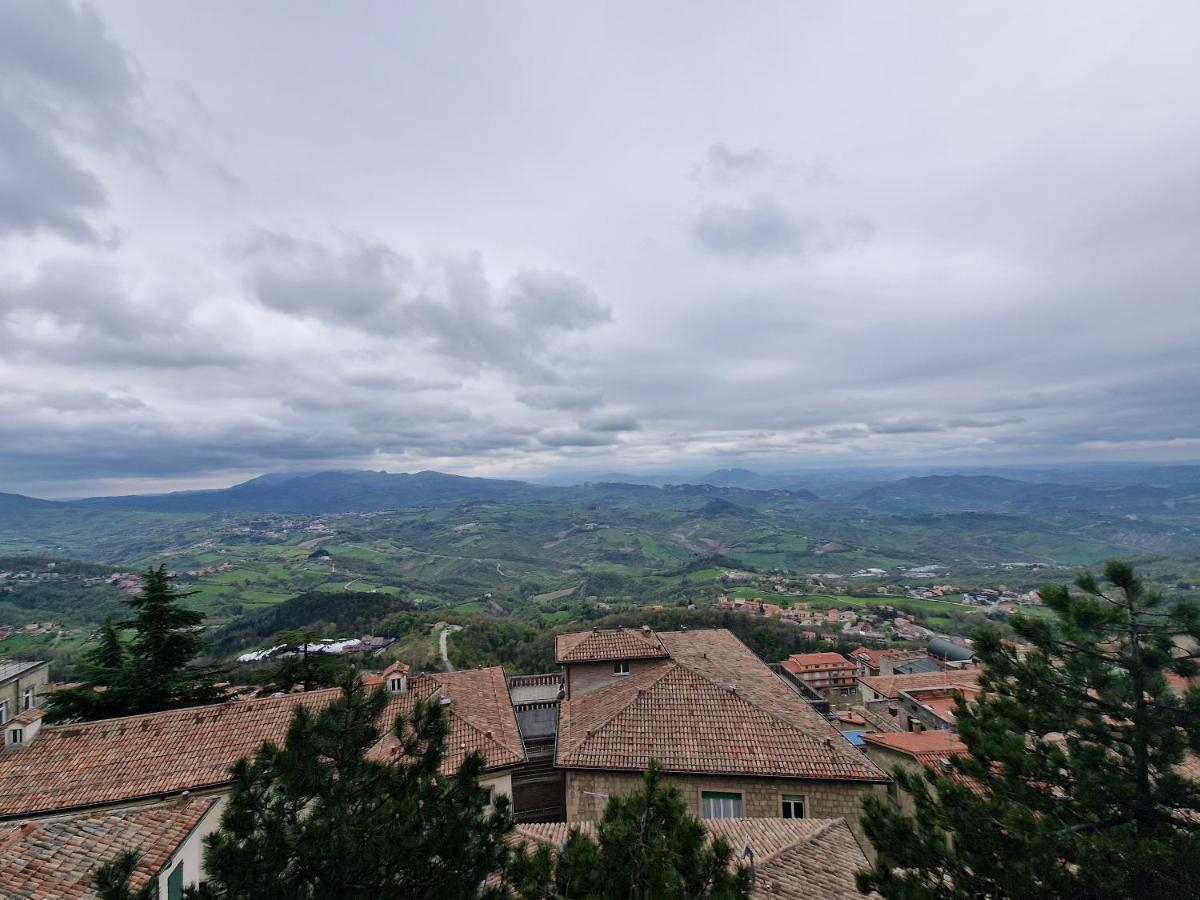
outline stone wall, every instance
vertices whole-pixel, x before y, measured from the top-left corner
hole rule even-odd
[[[23,695],[26,688],[33,687],[35,696],[34,706],[42,706],[48,695],[49,666],[45,663],[39,667],[25,673],[0,687],[0,700],[5,702],[6,718],[11,718],[23,711]]]
[[[744,817],[782,818],[782,795],[802,795],[805,799],[805,816],[809,818],[845,818],[861,842],[865,842],[859,823],[862,798],[869,792],[886,793],[886,784],[879,784],[801,779],[732,777],[713,775],[670,774],[667,780],[680,787],[690,812],[697,816],[701,814],[701,791],[735,792],[742,794]],[[641,783],[641,773],[568,770],[566,780],[567,822],[600,819],[609,796],[629,792]]]
[[[614,660],[605,662],[573,663],[565,665],[567,698],[576,699],[612,684],[627,676],[614,674]],[[658,659],[627,660],[631,675],[661,664],[662,660]]]

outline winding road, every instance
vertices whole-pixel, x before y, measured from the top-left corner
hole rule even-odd
[[[454,671],[454,667],[449,658],[448,653],[448,638],[450,634],[462,630],[463,626],[457,625],[445,625],[439,635],[439,644],[440,652],[445,671],[449,672]]]

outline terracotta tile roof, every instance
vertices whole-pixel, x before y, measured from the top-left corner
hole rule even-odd
[[[469,752],[480,752],[490,770],[523,764],[526,756],[502,668],[490,667],[409,678],[410,693],[417,696],[427,696],[434,693],[434,685],[440,686],[440,696],[452,699],[446,708],[451,726],[443,772],[456,771]],[[389,731],[370,752],[372,758],[387,758],[398,752],[399,743]]]
[[[95,896],[91,883],[96,868],[128,850],[139,852],[140,859],[131,881],[132,886],[140,887],[160,874],[180,845],[213,807],[217,800],[195,798],[182,803],[175,801],[121,810],[71,815],[29,822],[0,825],[0,889],[4,897],[24,900],[90,898]]]
[[[837,780],[887,781],[887,777],[854,748],[826,720],[789,688],[730,632],[724,629],[665,633],[659,636],[672,658],[587,695],[561,703],[556,762],[557,767],[643,771],[651,759],[658,759],[668,771]]]
[[[861,646],[852,651],[850,657],[857,659],[865,656],[867,661],[871,667],[876,669],[880,668],[883,654],[882,651]]]
[[[977,682],[979,674],[978,669],[963,669],[905,675],[873,676],[860,677],[857,681],[890,699],[895,699],[900,691],[925,688],[971,686]]]
[[[10,719],[5,723],[7,726],[20,725],[26,725],[39,720],[45,716],[46,712],[44,708],[37,707],[23,711]]]
[[[779,898],[786,900],[848,900],[862,897],[855,887],[855,872],[868,866],[867,859],[844,819],[712,819],[704,823],[711,833],[725,837],[738,857],[747,845],[754,851],[755,884],[750,896],[756,900]],[[517,826],[517,837],[535,843],[559,846],[574,826],[594,836],[596,828],[594,822],[526,824]]]
[[[879,733],[866,733],[861,736],[869,744],[912,755],[930,752],[944,754],[965,749],[964,745],[955,733],[947,731],[929,731],[920,733],[899,732]]]
[[[804,671],[810,667],[833,668],[840,668],[848,670],[856,669],[856,664],[837,653],[833,652],[819,652],[821,653],[795,654],[788,657],[783,663],[784,667],[796,672]]]
[[[0,818],[127,801],[228,783],[228,767],[241,756],[251,755],[264,740],[283,742],[294,708],[299,704],[318,711],[339,695],[337,688],[272,698],[240,701],[73,725],[43,726],[32,743],[0,751]],[[392,694],[379,726],[388,730],[396,715],[410,708],[417,698],[439,694],[451,698],[448,708],[451,729],[444,771],[454,771],[468,751],[477,749],[484,754],[489,770],[523,763],[525,756],[501,668],[495,668],[411,677],[407,694]]]
[[[557,635],[555,641],[557,663],[601,661],[628,659],[666,658],[667,654],[653,631],[635,629],[598,630]]]

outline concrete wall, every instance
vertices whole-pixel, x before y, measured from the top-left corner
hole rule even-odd
[[[31,685],[35,690],[35,698],[34,705],[39,706],[43,704],[48,694],[47,686],[49,678],[49,664],[44,664],[23,674],[0,686],[0,701],[7,701],[7,718],[11,719],[23,710],[21,700],[24,690]]]
[[[605,662],[573,663],[565,665],[567,698],[576,699],[608,686],[627,676],[614,674],[614,660]],[[629,674],[635,674],[644,670],[661,664],[662,660],[652,659],[650,660],[629,660]]]
[[[743,799],[743,816],[781,819],[783,794],[805,796],[805,816],[811,818],[845,818],[863,843],[859,822],[862,798],[869,792],[886,793],[887,785],[879,784],[774,778],[743,778],[709,775],[671,774],[667,780],[681,788],[689,811],[698,817],[701,813],[701,791],[741,792]],[[627,793],[641,784],[641,773],[568,770],[566,774],[567,822],[600,819],[609,796]]]

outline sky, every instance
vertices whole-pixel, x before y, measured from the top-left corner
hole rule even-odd
[[[567,471],[656,471],[713,466],[778,467],[1200,459],[1200,5],[1193,3],[561,3],[106,0],[0,0],[0,489],[48,497],[219,486],[267,472],[350,467],[524,477]]]

